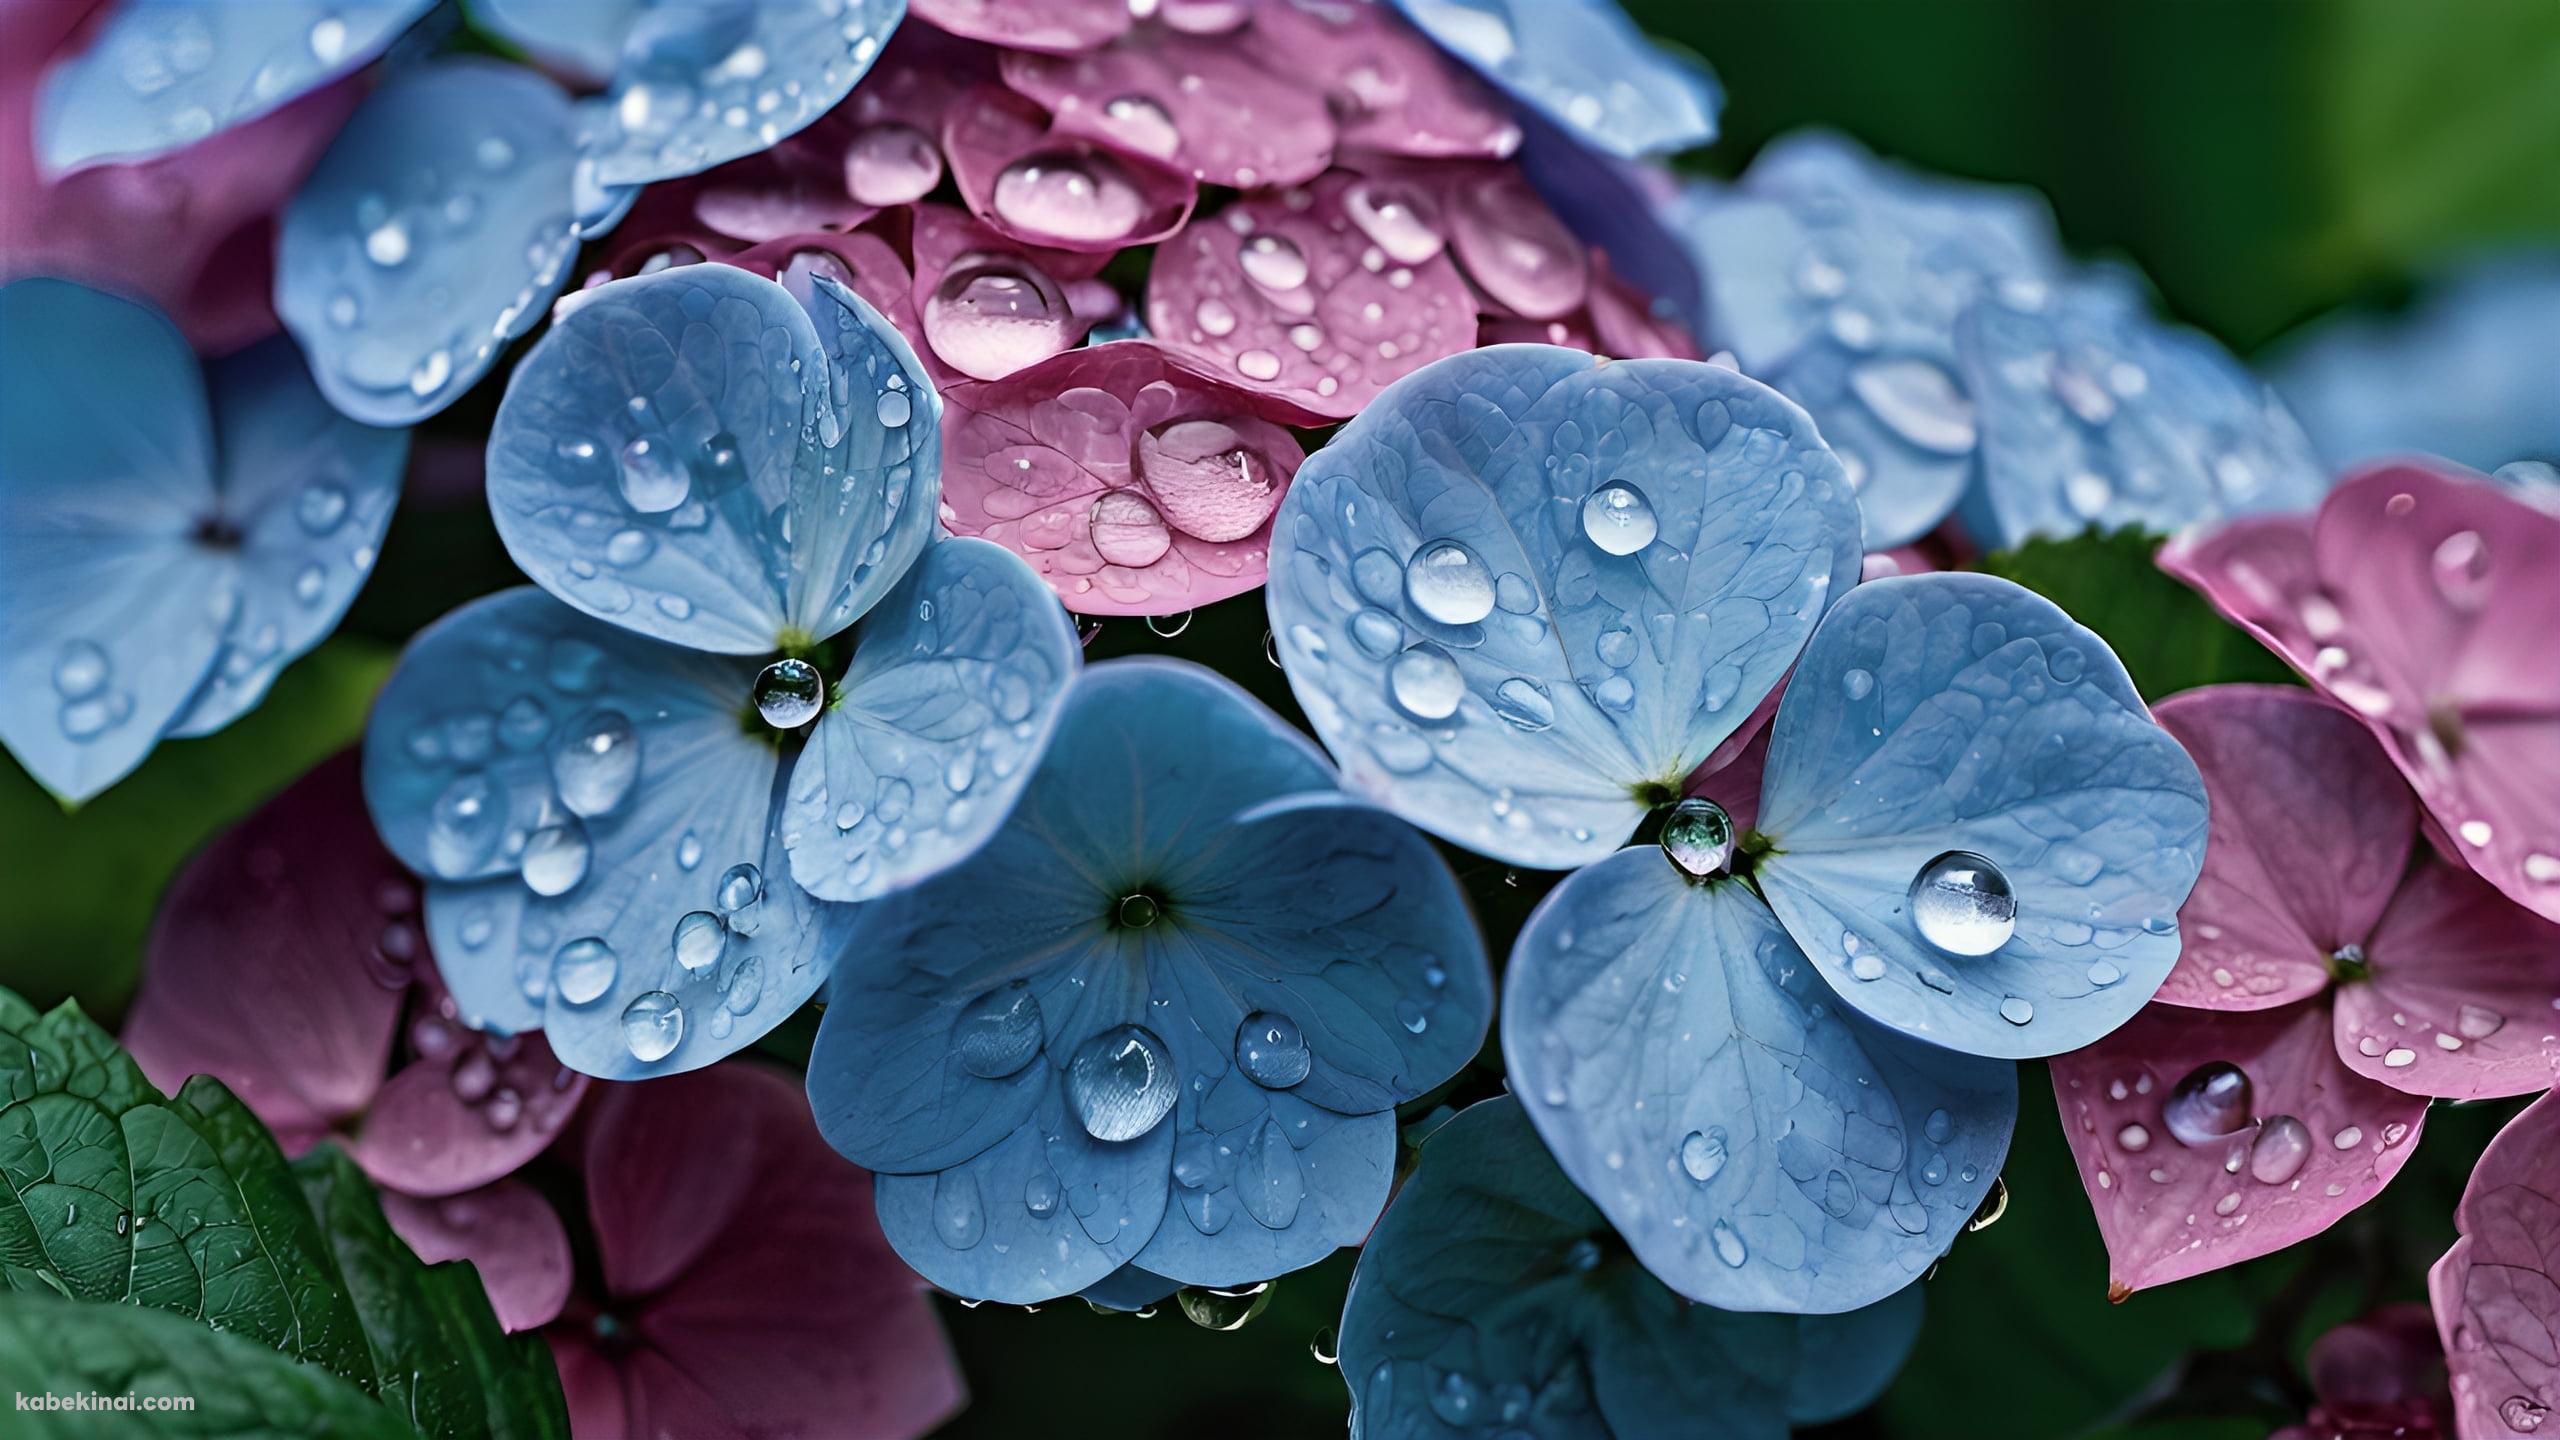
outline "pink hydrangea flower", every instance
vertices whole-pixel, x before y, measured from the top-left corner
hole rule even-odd
[[[2447,1355],[2458,1433],[2467,1439],[2532,1432],[2560,1405],[2560,1354],[2552,1338],[2560,1333],[2560,1099],[2548,1094],[2511,1120],[2480,1155],[2454,1215],[2461,1236],[2430,1272],[2429,1287],[2436,1327]]]

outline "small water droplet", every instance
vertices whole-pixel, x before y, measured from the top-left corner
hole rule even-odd
[[[691,476],[682,459],[645,437],[632,439],[619,452],[618,479],[622,495],[631,509],[643,513],[662,513],[679,507],[691,492]]]
[[[825,704],[826,684],[816,667],[799,658],[786,658],[764,666],[755,679],[751,698],[764,722],[780,730],[797,729],[816,717]]]
[[[1468,546],[1454,539],[1438,539],[1421,544],[1403,571],[1404,598],[1426,617],[1442,625],[1467,625],[1482,621],[1494,610],[1496,589],[1492,573]]]
[[[963,1068],[972,1075],[996,1080],[1020,1072],[1037,1054],[1043,1039],[1043,1021],[1037,998],[1026,982],[1014,981],[978,996],[963,1009],[955,1024],[953,1044]]]
[[[592,818],[613,812],[633,788],[641,761],[641,741],[626,717],[617,711],[600,710],[588,713],[564,733],[552,753],[550,767],[554,786],[564,806],[579,817]]]
[[[582,824],[573,818],[535,830],[526,840],[520,868],[523,881],[534,894],[548,897],[562,895],[585,879],[591,856],[591,847]]]
[[[717,964],[724,954],[729,932],[720,917],[707,911],[693,911],[682,916],[674,929],[672,943],[674,957],[686,972],[699,975]]]
[[[1990,859],[1970,852],[1949,851],[1929,861],[1915,877],[1909,895],[1915,926],[1922,938],[1944,953],[1966,957],[1985,956],[2001,948],[2015,934],[2016,898],[2005,873]],[[2025,1023],[2024,1018],[2013,1018],[2013,1023]]]
[[[1443,720],[1455,714],[1466,692],[1465,678],[1457,662],[1438,645],[1423,641],[1401,652],[1387,670],[1390,695],[1401,709],[1418,719],[1429,721]]]
[[[1312,1068],[1312,1053],[1298,1025],[1286,1015],[1262,1010],[1246,1017],[1240,1026],[1234,1046],[1238,1067],[1260,1085],[1284,1090],[1303,1081]]]
[[[1747,1247],[1739,1233],[1728,1221],[1720,1219],[1714,1223],[1710,1233],[1711,1242],[1719,1259],[1729,1267],[1740,1268],[1748,1257]]]
[[[683,1037],[685,1025],[684,1011],[676,997],[664,991],[649,991],[635,998],[624,1010],[621,1019],[626,1044],[635,1058],[643,1062],[654,1062],[664,1059],[676,1049]]]
[[[1724,1167],[1728,1158],[1728,1137],[1722,1126],[1714,1126],[1702,1131],[1691,1131],[1682,1141],[1679,1153],[1680,1166],[1692,1180],[1702,1184],[1712,1181]]]
[[[2262,1183],[2281,1184],[2293,1178],[2302,1168],[2312,1149],[2312,1137],[2301,1121],[2289,1115],[2276,1115],[2263,1122],[2250,1148],[2249,1165],[2251,1175]]]

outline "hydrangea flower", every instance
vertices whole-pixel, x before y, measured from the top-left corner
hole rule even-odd
[[[2411,463],[2378,466],[2345,479],[2314,514],[2245,519],[2165,546],[2159,562],[2367,724],[2416,791],[2443,850],[2525,907],[2560,921],[2560,648],[2550,643],[2549,619],[2560,612],[2560,519],[2450,467]]]
[[[2549,1337],[2560,1324],[2560,1275],[2555,1275],[2552,1238],[2560,1229],[2560,1175],[2553,1172],[2560,1150],[2560,1100],[2546,1094],[2509,1122],[2482,1152],[2453,1216],[2461,1235],[2428,1275],[2430,1299],[2448,1364],[2458,1433],[2467,1437],[2527,1433],[2539,1427],[2560,1402],[2560,1363],[2555,1363]]]
[[[811,1104],[831,1144],[877,1174],[879,1213],[890,1242],[928,1280],[959,1295],[1029,1304],[1087,1289],[1129,1266],[1177,1284],[1231,1287],[1269,1279],[1362,1240],[1387,1199],[1397,1151],[1395,1107],[1444,1081],[1477,1052],[1492,1004],[1483,946],[1447,866],[1411,827],[1344,794],[1318,752],[1229,681],[1182,662],[1139,658],[1091,667],[1072,687],[1056,740],[1006,826],[977,854],[929,882],[856,911],[808,1068]]]
[[[1564,1167],[1664,1281],[1693,1298],[1734,1308],[1837,1311],[1879,1300],[1940,1254],[1992,1182],[2014,1118],[2014,1072],[1985,1058],[2042,1055],[2088,1043],[2138,1010],[2177,957],[2173,912],[2196,875],[2205,811],[2193,765],[2150,718],[2106,644],[2036,596],[1990,576],[1918,575],[1859,586],[1858,521],[1842,469],[1802,411],[1768,388],[1722,367],[1670,360],[1599,364],[1577,351],[1515,345],[1443,361],[1392,389],[1303,465],[1279,517],[1269,613],[1290,684],[1351,785],[1446,839],[1517,865],[1582,868],[1553,891],[1521,933],[1505,983],[1504,1049],[1512,1081]],[[1659,853],[1615,847],[1727,747],[1792,668],[1768,738],[1753,830],[1735,829],[1732,788],[1671,811]]]
[[[172,1093],[191,1074],[213,1074],[249,1105],[291,1154],[333,1139],[379,1184],[412,1196],[446,1197],[508,1176],[548,1146],[576,1111],[588,1081],[557,1063],[541,1036],[482,1036],[463,1027],[426,951],[416,884],[382,847],[365,812],[357,757],[351,752],[324,763],[215,841],[181,871],[161,904],[122,1041],[154,1084]]]
[[[2508,902],[2478,877],[2417,847],[2417,807],[2369,733],[2348,712],[2293,688],[2219,685],[2164,700],[2157,718],[2197,758],[2214,815],[2204,871],[2179,917],[2188,945],[2150,1009],[2099,1043],[2051,1062],[2056,1096],[2112,1261],[2112,1293],[2123,1294],[2274,1251],[2320,1231],[2379,1192],[2413,1151],[2431,1096],[2470,1099],[2530,1092],[2550,1084],[2546,1018],[2560,992],[2560,927]]]
[[[321,400],[289,343],[271,341],[204,368],[165,317],[137,304],[60,280],[29,278],[0,287],[0,523],[0,739],[39,782],[67,803],[88,799],[134,769],[161,739],[211,734],[255,706],[277,674],[334,628],[371,569],[397,497],[407,438],[345,421]]]
[[[1704,1422],[1732,1440],[1782,1440],[1794,1425],[1821,1425],[1866,1407],[1901,1368],[1918,1336],[1924,1303],[1917,1284],[1848,1314],[1799,1316],[1735,1312],[1689,1303],[1634,1262],[1601,1215],[1548,1159],[1519,1099],[1507,1096],[1475,1104],[1432,1133],[1417,1168],[1362,1251],[1341,1323],[1341,1368],[1352,1393],[1353,1440],[1438,1440],[1451,1435],[1664,1436],[1697,1433]]]
[[[2269,1440],[2440,1440],[2453,1432],[2446,1387],[2445,1356],[2438,1343],[2433,1318],[2424,1304],[2390,1304],[2327,1331],[2310,1345],[2304,1367],[2316,1401],[2302,1425],[2280,1429]]]
[[[689,1070],[753,1041],[814,993],[842,948],[851,902],[911,885],[970,852],[1000,825],[1045,744],[1077,647],[1061,610],[1021,561],[984,542],[934,539],[941,407],[917,360],[887,321],[839,284],[818,278],[804,305],[777,283],[723,265],[697,265],[598,287],[545,335],[517,367],[491,436],[487,489],[512,557],[540,585],[475,600],[420,634],[386,687],[367,732],[366,793],[391,850],[427,878],[426,919],[447,979],[471,1022],[509,1031],[540,1027],[568,1065],[607,1078]]]

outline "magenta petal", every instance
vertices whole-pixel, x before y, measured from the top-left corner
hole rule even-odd
[[[2409,1093],[2460,1100],[2530,1093],[2552,1085],[2554,1057],[2548,1043],[2560,997],[2560,926],[2516,905],[2480,878],[2429,856],[2400,886],[2367,947],[2371,966],[2369,982],[2339,987],[2335,1038],[2341,1055],[2357,1072]]]
[[[765,151],[661,188],[678,190],[696,223],[738,242],[754,244],[805,232],[853,229],[876,213],[878,206],[855,198],[849,191],[850,148],[856,138],[835,122],[823,121]],[[939,157],[931,154],[930,142],[917,135],[930,159],[933,177],[939,179]]]
[[[1014,49],[1069,53],[1093,49],[1108,43],[1131,28],[1130,7],[1115,0],[909,0],[915,17],[953,35]]]
[[[2428,1305],[2411,1302],[2391,1304],[2328,1330],[2310,1346],[2304,1367],[2317,1399],[2330,1406],[2381,1406],[2422,1402],[2442,1392],[2441,1372],[2444,1360]]]
[[[501,1324],[510,1332],[530,1330],[548,1323],[559,1314],[572,1286],[572,1257],[562,1221],[538,1191],[521,1181],[505,1180],[477,1190],[440,1199],[419,1199],[388,1190],[380,1196],[387,1219],[421,1259],[431,1264],[460,1259],[474,1264]]]
[[[2308,692],[2288,687],[2234,685],[2193,690],[2161,702],[2155,715],[2195,760],[2208,792],[2210,828],[2202,875],[2180,912],[2183,952],[2156,998],[2170,1004],[2225,1010],[2265,1009],[2317,994],[2330,983],[2329,958],[2343,946],[2366,944],[2407,863],[2415,835],[2415,804],[2376,742],[2354,717]]]
[[[1770,725],[1787,684],[1782,680],[1741,724],[1690,774],[1683,787],[1685,795],[1713,800],[1725,810],[1737,834],[1753,828],[1759,816],[1761,788],[1770,741]]]
[[[1107,256],[1027,246],[951,207],[930,204],[913,207],[912,305],[924,342],[919,348],[942,386],[956,381],[1000,379],[1071,348],[1096,318],[1077,306],[1073,287],[1093,274]]]
[[[624,1393],[622,1376],[616,1365],[592,1346],[593,1333],[582,1326],[555,1325],[545,1330],[543,1336],[551,1351],[561,1381],[573,1437],[605,1437],[609,1439],[654,1433],[631,1428]]]
[[[2153,1004],[2105,1040],[2049,1062],[2064,1126],[2111,1258],[2111,1298],[2274,1252],[2324,1229],[2378,1193],[2414,1149],[2428,1102],[2357,1076],[2336,1055],[2327,1005],[2316,1002],[2232,1014]],[[2193,1073],[2216,1062],[2236,1066],[2248,1079],[2248,1096],[2236,1108],[2238,1130],[2215,1140],[2191,1124],[2192,1146],[2173,1133],[2171,1100]]]
[[[2534,1429],[2560,1399],[2560,1269],[2560,1152],[2560,1099],[2547,1095],[2514,1117],[2483,1152],[2455,1213],[2462,1237],[2431,1271],[2429,1288],[2437,1325],[2447,1353],[2459,1433],[2466,1437],[2501,1436]]]
[[[1553,345],[1579,349],[1596,354],[1608,353],[1599,340],[1589,312],[1580,312],[1562,319],[1540,321],[1499,314],[1486,314],[1479,318],[1478,336],[1480,345],[1527,343]]]
[[[1026,244],[1104,253],[1160,240],[1181,227],[1197,197],[1193,182],[1155,163],[1119,156],[1072,135],[1055,132],[1037,105],[999,86],[981,86],[952,107],[943,124],[942,144],[954,178],[971,211],[994,228]]]
[[[1172,614],[1257,588],[1266,578],[1270,520],[1303,455],[1290,432],[1257,416],[1255,399],[1197,372],[1149,341],[1131,340],[1072,350],[995,383],[956,386],[945,393],[944,521],[952,533],[991,539],[1027,559],[1072,609],[1088,615]]]
[[[390,1075],[347,1146],[352,1157],[379,1184],[414,1195],[439,1196],[474,1189],[513,1172],[546,1148],[575,1112],[591,1081],[559,1064],[542,1035],[482,1036],[454,1025],[441,1012],[451,1004],[439,987],[422,987],[410,1038],[418,1057]]]
[[[752,1065],[721,1066],[648,1082],[599,1084],[584,1127],[582,1161],[596,1242],[606,1285],[615,1296],[645,1295],[664,1286],[709,1251],[721,1231],[750,1203],[755,1168],[743,1161],[762,1140],[756,1118],[738,1108],[762,1082]]]
[[[232,1088],[271,1128],[316,1134],[360,1112],[379,1089],[411,977],[426,955],[415,884],[380,844],[363,803],[357,756],[351,752],[331,758],[214,841],[182,870],[164,897],[148,945],[145,966],[122,1040],[156,1085],[173,1092],[193,1073],[211,1074]]]
[[[1433,246],[1426,258],[1400,259],[1360,224],[1348,201],[1369,192],[1367,181],[1337,172],[1305,190],[1240,198],[1215,217],[1200,217],[1157,251],[1145,298],[1148,324],[1160,342],[1233,385],[1285,402],[1313,418],[1343,418],[1355,413],[1391,382],[1429,362],[1474,347],[1477,334],[1474,301],[1446,255]]]
[[[1323,97],[1301,82],[1303,56],[1281,67],[1224,37],[1196,37],[1161,25],[1141,27],[1106,48],[1070,57],[1011,51],[1000,62],[1005,83],[1053,112],[1056,132],[1091,139],[1124,153],[1172,166],[1198,181],[1247,189],[1298,184],[1321,174],[1332,158],[1336,131]]]
[[[1509,312],[1530,319],[1556,319],[1581,308],[1590,290],[1590,253],[1517,169],[1504,164],[1437,168],[1451,244],[1468,277],[1491,300]]]
[[[1412,158],[1508,158],[1524,138],[1501,101],[1476,77],[1452,63],[1387,5],[1370,3],[1314,5],[1281,3],[1260,5],[1242,42],[1271,73],[1299,76],[1322,86],[1344,148]]]
[[[1610,269],[1603,251],[1591,251],[1591,279],[1586,305],[1602,353],[1618,358],[1658,358],[1703,359],[1703,350],[1685,327],[1654,312],[1651,299]]]

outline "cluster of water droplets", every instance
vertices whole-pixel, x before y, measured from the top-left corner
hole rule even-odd
[[[2159,1092],[2156,1122],[2138,1118],[2118,1121],[2109,1139],[2117,1161],[2101,1160],[2096,1182],[2103,1191],[2117,1185],[2116,1163],[2158,1185],[2178,1180],[2189,1163],[2200,1163],[2230,1178],[2229,1187],[2209,1206],[2210,1218],[2242,1224],[2252,1190],[2241,1178],[2269,1190],[2296,1190],[2310,1161],[2323,1150],[2379,1154],[2406,1139],[2410,1126],[2395,1122],[2370,1131],[2352,1122],[2323,1135],[2291,1113],[2260,1114],[2254,1082],[2244,1068],[2226,1060],[2199,1065],[2161,1092],[2148,1068],[2108,1081],[2107,1098],[2122,1107]],[[2347,1182],[2332,1179],[2324,1192],[2331,1199],[2346,1193]],[[2083,1128],[2094,1129],[2095,1121],[2083,1118]]]
[[[615,171],[609,183],[626,184],[687,174],[723,160],[765,151],[831,109],[848,85],[877,58],[880,44],[873,0],[818,0],[811,5],[773,8],[789,22],[760,18],[756,6],[707,6],[685,23],[662,21],[634,25],[625,44],[613,91],[595,106],[588,152]]]

